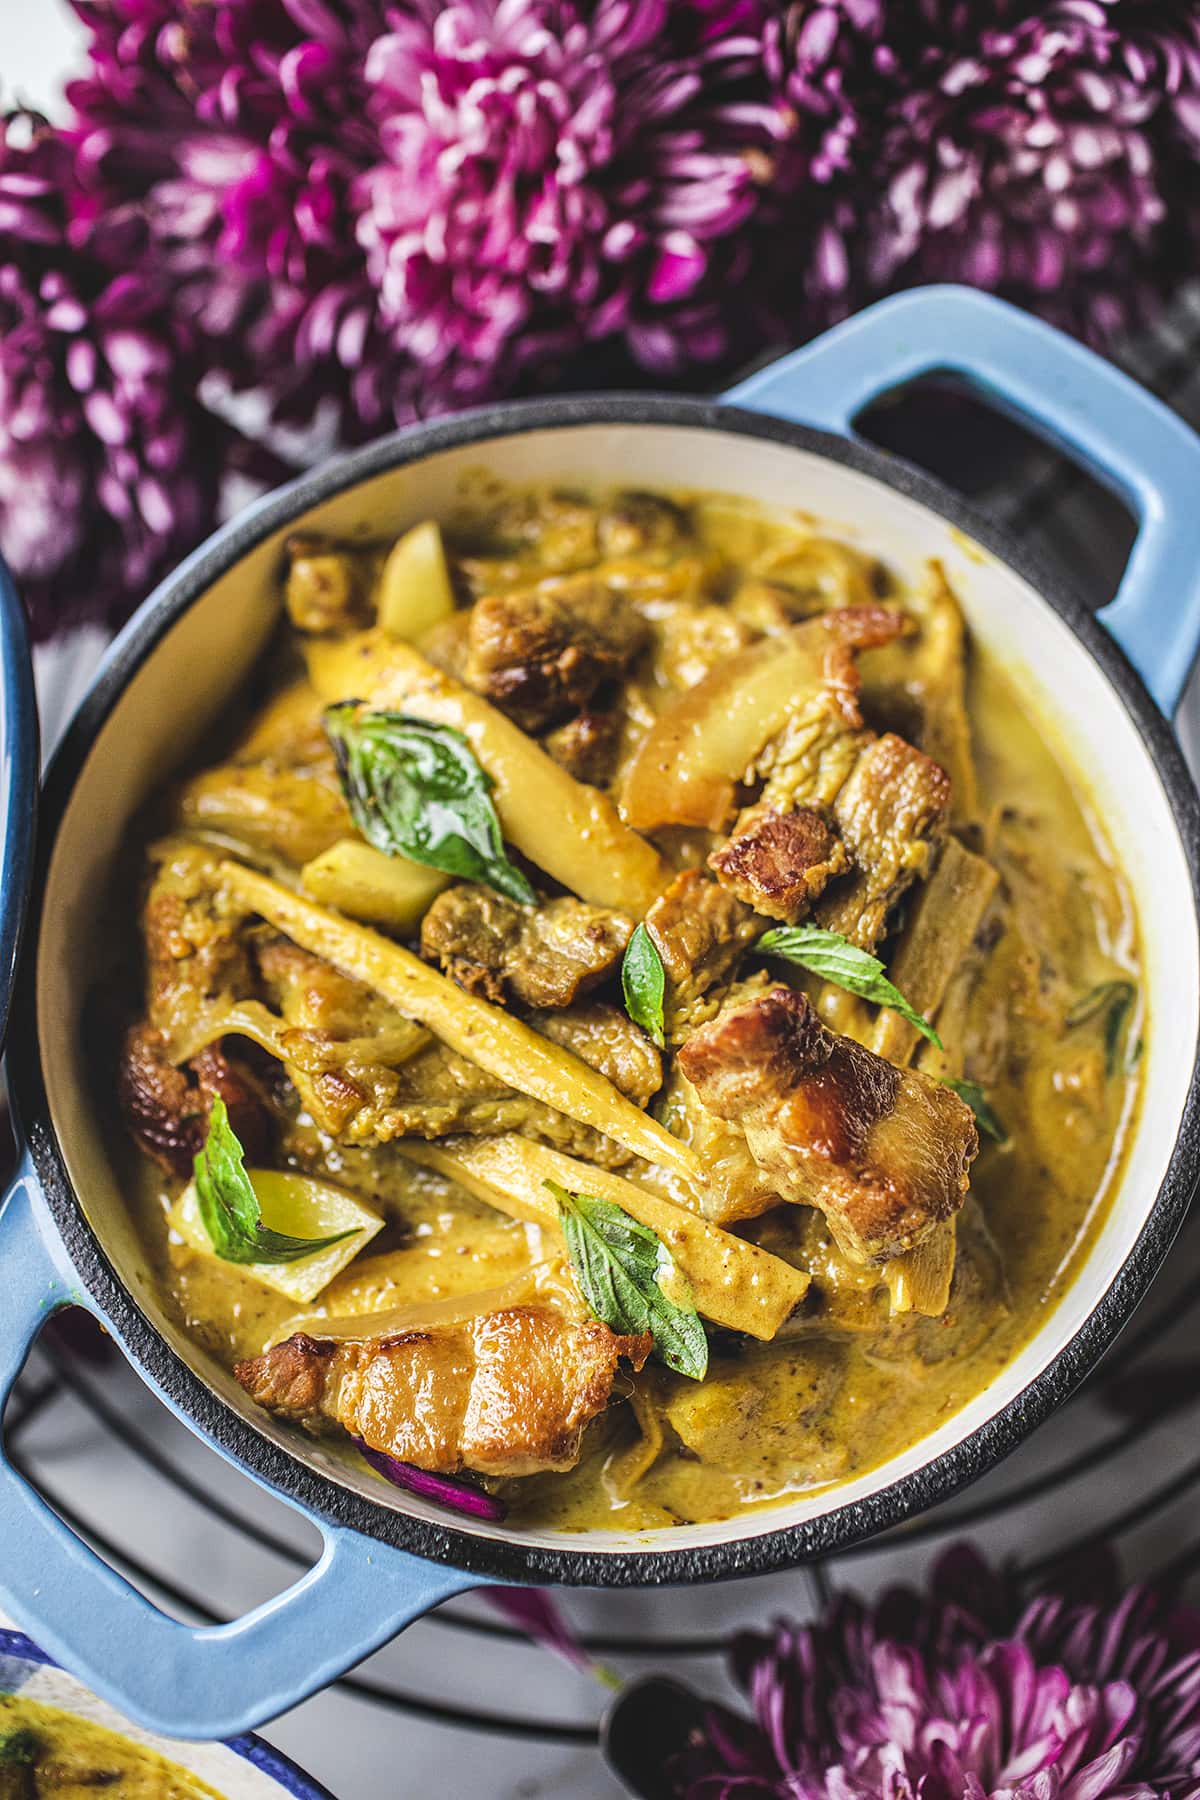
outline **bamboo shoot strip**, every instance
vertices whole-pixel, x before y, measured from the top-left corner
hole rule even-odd
[[[557,1206],[545,1180],[613,1202],[659,1236],[690,1285],[695,1308],[716,1325],[770,1340],[804,1297],[810,1284],[809,1274],[629,1180],[513,1133],[476,1141],[455,1140],[453,1150],[407,1139],[400,1147],[405,1155],[454,1179],[471,1194],[508,1215],[558,1231]]]
[[[466,738],[479,763],[493,783],[492,797],[504,836],[535,865],[584,900],[642,916],[668,883],[670,872],[654,847],[623,823],[612,801],[598,789],[577,781],[547,755],[537,743],[490,703],[434,666],[413,647],[374,631],[330,642],[313,642],[305,646],[311,682],[327,703],[353,698],[455,729]]]
[[[919,1014],[935,1020],[951,979],[969,950],[999,880],[995,868],[951,836],[943,842],[935,868],[916,893],[888,971]],[[918,1033],[897,1013],[885,1010],[880,1014],[868,1046],[894,1064],[907,1065],[919,1041]]]
[[[608,1135],[638,1157],[673,1170],[694,1186],[703,1185],[703,1168],[694,1153],[620,1093],[606,1077],[505,1011],[464,991],[407,950],[374,931],[319,906],[241,864],[227,862],[220,867],[232,894],[298,945],[330,963],[392,1004],[404,1015],[428,1027],[449,1046],[514,1089]]]

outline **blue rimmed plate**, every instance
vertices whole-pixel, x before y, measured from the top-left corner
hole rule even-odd
[[[64,1670],[21,1633],[0,1628],[0,1694],[16,1695],[101,1727],[159,1755],[204,1782],[224,1800],[279,1800],[284,1794],[295,1800],[335,1800],[328,1790],[276,1750],[250,1733],[224,1742],[193,1743],[161,1737],[138,1728]]]

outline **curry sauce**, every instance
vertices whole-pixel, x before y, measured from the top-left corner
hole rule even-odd
[[[391,546],[293,539],[284,562],[281,638],[228,722],[225,752],[166,791],[142,831],[141,971],[121,1052],[121,1106],[138,1150],[134,1203],[169,1305],[198,1343],[232,1367],[255,1400],[297,1424],[476,1485],[520,1525],[641,1529],[725,1517],[867,1471],[927,1435],[985,1387],[1038,1328],[1073,1278],[1114,1188],[1137,1109],[1141,1028],[1136,927],[1129,892],[1077,778],[1039,730],[1018,678],[969,640],[956,599],[936,564],[913,586],[805,519],[722,498],[492,489]],[[215,1104],[260,1196],[256,1222],[193,1168],[213,1145]],[[883,1006],[864,969],[875,957],[900,998]]]

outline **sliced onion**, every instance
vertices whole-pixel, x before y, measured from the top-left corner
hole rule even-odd
[[[300,1332],[320,1340],[354,1342],[403,1336],[409,1333],[455,1325],[540,1298],[567,1311],[578,1311],[579,1301],[568,1268],[560,1261],[545,1261],[520,1271],[507,1281],[487,1289],[469,1290],[431,1300],[415,1300],[398,1306],[352,1314],[327,1316],[319,1311],[287,1318],[268,1342],[268,1349]]]
[[[376,1472],[398,1487],[465,1515],[492,1522],[503,1522],[508,1510],[505,1503],[468,1482],[424,1471],[367,1445],[361,1438],[355,1437],[351,1440],[361,1455]]]

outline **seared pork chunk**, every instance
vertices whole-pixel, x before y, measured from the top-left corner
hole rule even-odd
[[[582,711],[547,734],[542,741],[543,748],[554,760],[578,781],[593,786],[607,786],[613,775],[620,746],[623,719],[620,701],[614,696],[610,701]]]
[[[853,875],[830,888],[815,910],[818,924],[841,933],[860,946],[871,950],[882,934],[888,912],[912,881],[928,869],[933,847],[944,832],[950,808],[950,781],[941,766],[906,741],[889,732],[865,747],[833,803],[834,818],[852,860]]]
[[[680,1048],[679,1065],[710,1112],[741,1125],[754,1158],[786,1200],[820,1208],[843,1254],[858,1262],[882,1260],[910,1249],[961,1206],[979,1141],[972,1112],[949,1088],[915,1071],[899,1069],[853,1041],[828,1031],[804,994],[778,986],[744,999],[735,995],[717,1019],[697,1030]]]
[[[181,1067],[178,1058],[204,1039],[204,1023],[254,991],[254,977],[246,942],[246,913],[230,898],[219,877],[219,855],[205,847],[178,839],[164,842],[143,911],[142,928],[146,951],[146,1018],[128,1029],[122,1042],[117,1069],[117,1098],[135,1140],[169,1173],[186,1177],[204,1140],[213,1097],[225,1099],[232,1123],[244,1143],[260,1155],[270,1140],[271,1122],[267,1100],[257,1080],[218,1044],[208,1044]]]
[[[146,996],[149,1023],[172,1040],[185,1041],[204,1018],[253,992],[253,977],[245,937],[247,913],[227,892],[220,874],[221,852],[180,839],[165,842],[144,907],[142,927],[146,950]]]
[[[288,566],[284,587],[285,604],[292,624],[303,633],[320,633],[350,629],[362,620],[362,598],[357,571],[352,557],[329,539],[314,533],[298,533],[291,536],[284,545]]]
[[[626,1096],[644,1109],[663,1082],[663,1060],[653,1041],[618,1006],[602,1002],[594,1002],[540,1015],[530,1021],[543,1036],[563,1045],[610,1080]]]
[[[263,945],[257,958],[267,992],[282,1015],[285,1028],[279,1035],[287,1072],[307,1111],[322,1130],[352,1144],[388,1143],[402,1136],[436,1138],[455,1133],[484,1136],[517,1130],[608,1167],[622,1167],[630,1155],[606,1137],[510,1087],[442,1043],[358,983],[282,937]],[[591,1027],[576,1025],[571,1047],[584,1060],[608,1073],[614,1052]],[[639,1071],[638,1083],[644,1086],[646,1071]]]
[[[682,508],[658,495],[634,490],[619,494],[600,514],[597,523],[597,547],[603,557],[621,558],[671,549],[680,544],[689,534],[690,526],[687,514]]]
[[[237,1378],[258,1405],[314,1431],[338,1425],[373,1448],[434,1473],[464,1471],[507,1477],[571,1468],[578,1459],[583,1430],[608,1402],[619,1358],[640,1369],[653,1345],[651,1336],[619,1337],[598,1321],[570,1319],[546,1306],[528,1305],[485,1314],[465,1323],[352,1342],[321,1341],[302,1334],[234,1367]]]
[[[633,920],[611,909],[590,905],[567,895],[533,907],[522,906],[479,884],[460,884],[445,891],[432,903],[421,924],[421,951],[427,961],[436,962],[460,987],[500,1005],[512,998],[534,1008],[564,1008],[601,981],[618,966],[633,929]]]
[[[662,960],[666,977],[664,1008],[665,1035],[669,1044],[679,1043],[695,1025],[714,1015],[723,991],[744,951],[761,933],[765,926],[739,899],[695,868],[680,873],[650,908],[644,922]]]
[[[672,1069],[656,1115],[672,1134],[696,1150],[707,1177],[700,1201],[705,1218],[722,1227],[747,1218],[755,1218],[782,1205],[775,1181],[762,1170],[751,1154],[742,1125],[719,1117],[703,1104],[695,1088],[676,1064]]]
[[[757,912],[790,923],[799,922],[833,877],[843,874],[851,865],[845,846],[822,812],[806,805],[784,814],[762,806],[749,809],[740,816],[733,836],[707,859],[719,882]]]
[[[600,687],[619,678],[647,642],[647,627],[627,600],[596,577],[589,575],[548,579],[531,588],[482,596],[471,610],[465,680],[524,729],[536,732],[555,724],[586,705]]]
[[[208,1116],[215,1097],[225,1100],[231,1124],[252,1162],[264,1161],[271,1138],[271,1113],[266,1095],[248,1070],[231,1059],[220,1045],[209,1045],[185,1067],[177,1067],[168,1059],[163,1034],[145,1022],[127,1030],[118,1060],[117,1098],[134,1140],[168,1173],[180,1178],[188,1177],[206,1136]]]

